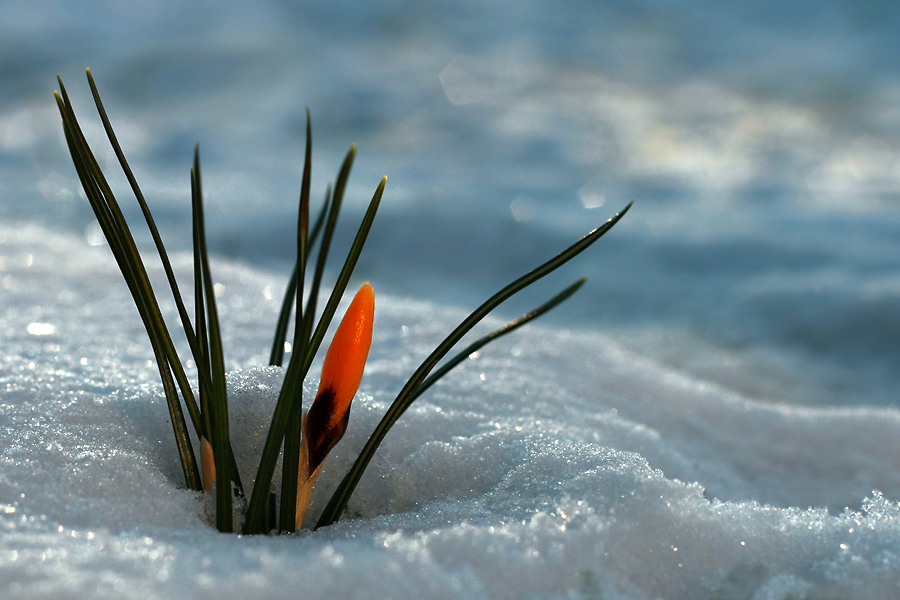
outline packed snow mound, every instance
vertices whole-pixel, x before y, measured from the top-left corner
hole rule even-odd
[[[900,413],[890,408],[815,409],[751,402],[728,390],[686,376],[623,349],[601,334],[530,326],[472,356],[410,409],[390,432],[350,502],[347,518],[330,527],[281,537],[225,535],[209,526],[205,497],[184,488],[167,413],[148,341],[107,249],[31,225],[0,228],[0,284],[4,291],[0,385],[0,595],[7,598],[435,598],[660,598],[679,599],[896,598],[900,584],[900,441]],[[234,448],[249,485],[283,372],[264,364],[285,279],[237,263],[214,262],[227,353]],[[309,515],[314,518],[401,386],[430,349],[465,315],[465,309],[377,295],[374,345],[346,436],[329,458],[316,487]],[[178,257],[176,267],[187,276],[190,257]]]

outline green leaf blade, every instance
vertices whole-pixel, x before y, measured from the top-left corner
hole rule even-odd
[[[633,203],[629,204],[601,226],[588,234],[554,257],[514,281],[493,295],[458,325],[420,366],[404,386],[366,443],[358,458],[332,496],[319,520],[319,526],[331,524],[339,518],[375,452],[389,430],[417,396],[416,392],[430,372],[436,365],[466,333],[502,302],[526,287],[555,270],[588,248],[614,226],[627,212]]]

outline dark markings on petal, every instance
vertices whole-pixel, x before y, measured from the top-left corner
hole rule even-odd
[[[308,453],[308,470],[307,477],[313,473],[344,434],[349,420],[349,406],[342,416],[335,413],[336,409],[335,395],[333,389],[327,388],[318,395],[306,416],[305,433],[307,437]]]

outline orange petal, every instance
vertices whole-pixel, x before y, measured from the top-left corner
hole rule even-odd
[[[216,481],[216,475],[213,451],[210,443],[205,437],[201,437],[200,444],[201,468],[201,475],[204,490],[211,492]]]
[[[349,407],[361,380],[371,343],[374,314],[374,292],[370,283],[365,283],[358,291],[340,324],[325,357],[317,396],[305,418],[303,432],[308,444],[309,454],[308,474],[312,474],[343,435],[349,418]]]

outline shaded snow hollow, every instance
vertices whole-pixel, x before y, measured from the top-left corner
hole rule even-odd
[[[728,390],[680,374],[624,350],[602,335],[531,326],[483,350],[418,401],[388,436],[350,503],[351,518],[319,531],[279,537],[224,535],[207,525],[203,497],[184,489],[152,354],[125,287],[107,250],[33,226],[0,228],[0,287],[3,291],[0,369],[0,596],[7,598],[404,598],[749,599],[897,597],[900,576],[900,478],[900,413],[890,408],[814,409],[751,402]],[[253,465],[282,373],[264,366],[284,279],[240,264],[215,262],[225,336],[236,450],[242,463]],[[461,309],[378,295],[374,344],[347,435],[326,463],[310,511],[314,517],[396,392],[427,352],[465,315]],[[511,315],[538,301],[532,298],[509,310]],[[187,257],[179,257],[178,266],[187,275]]]

